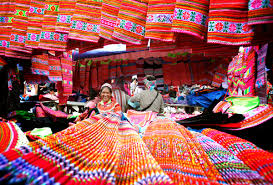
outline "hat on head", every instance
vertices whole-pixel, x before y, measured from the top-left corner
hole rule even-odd
[[[111,89],[112,89],[112,87],[109,83],[105,83],[101,86],[101,90],[103,87],[107,87]]]

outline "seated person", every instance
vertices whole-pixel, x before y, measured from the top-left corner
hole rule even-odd
[[[89,106],[87,110],[76,118],[74,122],[80,121],[88,118],[94,114],[95,113],[105,113],[110,112],[121,113],[121,108],[120,106],[112,96],[112,87],[110,84],[106,83],[102,85],[101,88],[99,95],[100,95],[100,98],[97,103],[96,101],[93,107]]]
[[[159,113],[163,113],[164,109],[164,104],[162,96],[159,92],[155,90],[156,86],[156,78],[153,76],[149,75],[145,77],[144,82],[146,90],[144,90],[138,94],[130,98],[129,103],[131,105],[132,105],[136,102],[139,102],[140,106],[140,111],[151,111]]]

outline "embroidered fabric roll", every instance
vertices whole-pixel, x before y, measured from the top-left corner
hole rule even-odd
[[[100,37],[110,40],[113,40],[112,36],[114,29],[116,25],[117,18],[119,13],[120,6],[122,1],[120,0],[104,0],[102,3],[101,17],[100,28]]]
[[[271,0],[260,0],[262,1],[249,0],[248,5],[248,23],[249,25],[264,24],[273,23],[273,1]]]
[[[31,0],[30,3],[28,20],[27,31],[27,35],[25,43],[26,48],[27,47],[34,48],[38,48],[38,47],[40,40],[42,27],[42,23],[44,18],[45,8],[45,1],[43,0]]]
[[[246,0],[229,1],[227,0],[210,0],[209,13],[208,26],[207,43],[213,43],[231,45],[240,45],[249,44],[253,38],[254,34],[253,30],[248,24],[248,1]]]
[[[72,20],[72,24],[69,32],[69,36],[67,36],[71,39],[79,40],[93,42],[98,42],[100,29],[101,15],[102,2],[101,1],[93,0],[78,0],[76,4],[74,14]]]
[[[207,22],[209,10],[209,1],[207,0],[193,0],[189,1],[179,0],[176,3],[174,12],[173,16],[172,31],[192,35],[201,39],[204,39],[207,33]]]
[[[75,6],[77,1],[75,0],[60,0],[59,3],[59,10],[58,14],[55,28],[56,32],[67,33],[69,32],[72,22],[72,18],[75,10]]]
[[[51,82],[63,81],[62,80],[62,71],[60,58],[52,56],[49,56],[48,60],[49,72],[49,77],[48,77]]]
[[[141,43],[144,38],[145,30],[145,23],[148,5],[144,2],[136,0],[122,0],[115,28],[112,37],[119,39],[119,40],[135,44],[141,44]]]
[[[146,38],[165,41],[174,41],[174,34],[171,30],[172,28],[173,18],[173,14],[175,7],[175,0],[169,0],[161,1],[153,0],[149,0],[148,9],[147,13],[145,38]]]

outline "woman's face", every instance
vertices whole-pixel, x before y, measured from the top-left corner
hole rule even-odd
[[[109,101],[111,97],[111,93],[109,89],[107,88],[103,88],[101,92],[101,96],[100,94],[102,100],[105,102],[108,102]]]

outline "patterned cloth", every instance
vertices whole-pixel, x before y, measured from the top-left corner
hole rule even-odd
[[[72,86],[73,88],[72,78],[73,74],[72,73],[72,54],[68,52],[64,52],[64,56],[61,58],[62,76],[63,82],[62,80],[63,92],[63,96],[68,96],[72,94]]]
[[[271,0],[257,0],[259,1],[253,0],[249,0],[248,5],[248,24],[250,25],[263,24],[268,23],[272,23],[273,21],[273,1]]]
[[[27,145],[29,142],[24,134],[20,128],[14,123],[10,121],[6,122],[2,121],[0,121],[0,153],[16,148]]]
[[[135,0],[123,0],[121,3],[118,16],[115,27],[112,37],[113,37],[122,41],[135,44],[141,44],[142,40],[144,39],[145,31],[146,15],[147,13],[148,3],[146,2]]]
[[[32,57],[32,66],[31,68],[32,74],[47,76],[49,76],[49,70],[48,59],[48,55],[42,54],[44,55],[37,55]]]
[[[196,0],[186,1],[182,0],[180,1],[176,1],[176,4],[173,16],[172,31],[182,33],[184,33],[195,36],[199,38],[204,39],[207,33],[207,22],[209,10],[209,1],[207,0]]]
[[[272,169],[273,159],[273,154],[268,152],[261,149],[260,149],[252,143],[245,140],[229,134],[212,129],[204,129],[201,133],[209,137],[221,145],[231,153],[235,156],[236,156],[241,160],[248,166],[253,170],[258,172],[262,177],[269,182],[273,183],[273,173]]]
[[[48,61],[49,71],[49,75],[48,77],[51,82],[63,81],[62,80],[62,71],[60,58],[52,56],[49,56]]]
[[[208,25],[207,42],[210,43],[214,43],[232,45],[236,45],[249,44],[252,39],[254,35],[253,29],[248,25],[248,0],[227,1],[217,0],[210,0],[209,13]]]

